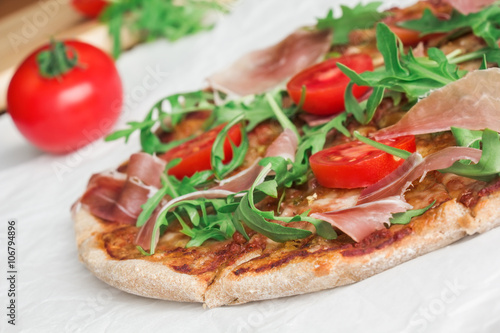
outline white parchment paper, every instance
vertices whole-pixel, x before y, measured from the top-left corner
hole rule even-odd
[[[1,278],[0,303],[3,309],[0,318],[0,331],[47,332],[254,332],[300,332],[304,331],[331,332],[491,332],[500,331],[500,229],[465,239],[450,246],[406,263],[354,285],[310,294],[237,306],[206,310],[201,305],[161,301],[139,297],[116,290],[97,279],[78,261],[69,206],[84,192],[90,174],[114,167],[138,149],[137,137],[132,137],[128,146],[120,142],[105,143],[101,140],[68,156],[48,156],[31,147],[15,130],[9,116],[1,116],[0,122],[0,265],[6,273],[6,226],[8,219],[17,218],[17,327],[6,324],[7,278]],[[141,119],[156,100],[172,93],[194,90],[204,86],[204,77],[227,66],[238,57],[249,51],[275,43],[299,26],[314,23],[315,17],[324,16],[328,8],[344,4],[353,5],[354,1],[254,0],[241,0],[233,6],[231,15],[220,17],[218,26],[212,31],[183,39],[173,44],[162,41],[139,46],[124,54],[117,63],[125,85],[126,105],[117,129],[129,120]],[[384,6],[409,3],[411,1],[385,1]]]

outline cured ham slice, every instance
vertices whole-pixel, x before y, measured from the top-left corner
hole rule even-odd
[[[500,132],[500,119],[499,115],[500,105],[500,68],[492,68],[485,70],[478,70],[471,72],[464,77],[441,88],[432,92],[429,96],[420,101],[404,115],[402,119],[394,125],[380,130],[374,135],[377,140],[407,135],[413,135],[446,131],[453,127],[461,127],[473,130],[481,130],[487,128]]]
[[[374,232],[385,228],[385,224],[389,224],[389,220],[393,213],[404,212],[413,207],[407,203],[399,196],[394,196],[345,209],[323,213],[314,213],[309,216],[323,220],[331,224],[349,236],[358,243]]]
[[[106,172],[92,176],[86,192],[80,200],[82,204],[88,208],[93,215],[108,221],[117,222],[125,224],[135,224],[138,217],[142,210],[141,205],[147,201],[152,192],[156,191],[160,184],[160,176],[165,166],[165,162],[151,155],[144,153],[132,154],[128,165],[126,174],[115,172]]]
[[[443,1],[448,3],[456,9],[464,14],[474,13],[479,11],[484,7],[488,6],[497,1],[495,0],[445,0]]]
[[[402,196],[406,190],[414,180],[425,176],[426,173],[435,170],[444,169],[449,167],[458,160],[465,159],[470,160],[474,163],[477,163],[481,157],[482,151],[474,148],[454,147],[448,147],[438,152],[422,158],[420,154],[416,153],[412,154],[404,163],[393,172],[378,182],[368,187],[362,191],[358,200],[358,204],[365,204],[369,202],[374,202],[392,196]]]
[[[273,88],[286,79],[317,62],[323,56],[327,53],[329,48],[331,39],[330,32],[325,30],[321,31],[313,30],[299,29],[277,44],[262,50],[255,51],[245,55],[230,66],[224,70],[213,75],[208,78],[209,83],[215,90],[219,90],[229,94],[244,96],[245,95],[261,93]]]

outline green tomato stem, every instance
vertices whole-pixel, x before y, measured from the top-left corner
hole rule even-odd
[[[72,58],[69,57],[68,48],[63,42],[52,39],[49,49],[41,52],[37,56],[37,62],[40,74],[42,77],[49,78],[59,77],[68,72],[78,65],[78,55],[74,49],[71,50]]]

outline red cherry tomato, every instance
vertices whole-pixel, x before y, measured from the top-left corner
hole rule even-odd
[[[298,104],[301,98],[302,86],[306,86],[306,92],[305,101],[302,107],[308,113],[319,115],[330,115],[338,113],[345,110],[344,101],[344,96],[345,90],[350,80],[347,76],[340,71],[336,64],[340,63],[359,73],[373,70],[373,63],[371,57],[365,54],[358,54],[329,59],[323,62],[308,68],[299,73],[292,78],[287,85],[287,89],[289,94],[295,103]],[[353,90],[353,94],[356,98],[360,97],[370,88],[354,85]]]
[[[373,184],[385,177],[403,163],[403,159],[395,157],[391,155],[359,141],[353,141],[323,150],[311,156],[310,161],[311,168],[318,181],[322,186],[330,188],[352,188],[365,187]],[[387,145],[412,152],[416,151],[415,136],[405,136],[394,139],[381,140],[380,142]]]
[[[192,176],[195,172],[207,170],[211,169],[210,159],[212,146],[218,134],[225,125],[224,124],[216,127],[170,150],[161,156],[162,159],[169,161],[179,157],[183,160],[180,163],[168,170],[169,174],[174,176],[179,179]],[[230,140],[238,147],[242,141],[241,127],[237,125],[228,130],[228,135],[224,143],[224,152],[225,156],[224,163],[230,161],[232,157],[232,149]]]
[[[72,0],[72,4],[75,9],[79,12],[91,18],[96,18],[104,9],[109,3],[107,1],[99,0]]]
[[[78,65],[60,76],[51,78],[42,77],[36,58],[41,52],[49,49],[49,45],[44,46],[31,54],[18,68],[9,85],[7,96],[8,111],[20,132],[34,145],[45,151],[55,153],[63,153],[78,149],[108,133],[120,114],[123,96],[121,81],[113,61],[107,54],[93,46],[82,42],[68,40],[65,44],[68,56],[78,55]]]

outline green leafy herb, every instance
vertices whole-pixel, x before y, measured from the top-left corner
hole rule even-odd
[[[405,212],[392,214],[394,215],[393,216],[390,220],[391,225],[392,224],[397,224],[404,225],[409,223],[413,217],[416,217],[421,215],[431,208],[435,203],[436,201],[435,199],[431,204],[421,209],[409,210]]]
[[[269,94],[275,101],[280,109],[282,109],[282,90],[277,90],[272,93],[246,96],[238,100],[230,101],[220,106],[215,107],[212,113],[212,127],[224,123],[226,123],[239,116],[242,115],[247,122],[246,129],[248,132],[255,128],[257,125],[266,120],[275,118],[275,114],[269,102],[267,95]],[[284,111],[287,117],[291,116],[298,110],[294,109],[285,109]]]
[[[445,173],[449,172],[461,176],[483,181],[490,181],[498,176],[500,172],[500,143],[499,134],[495,131],[489,129],[485,129],[482,134],[482,154],[478,164],[471,164],[459,163],[462,161],[455,162],[451,167],[438,171]]]
[[[369,71],[360,74],[339,63],[338,67],[351,79],[352,83],[360,85],[374,87],[374,92],[365,104],[358,104],[353,95],[351,89],[346,89],[346,109],[355,116],[358,121],[365,124],[371,120],[375,110],[382,100],[384,90],[396,92],[405,93],[410,103],[416,102],[420,97],[424,96],[431,90],[439,88],[460,78],[465,75],[466,71],[460,71],[456,65],[450,63],[442,51],[433,47],[428,50],[428,58],[415,58],[410,48],[408,54],[404,53],[401,42],[398,46],[398,40],[395,34],[384,23],[379,23],[376,30],[377,38],[377,46],[384,59],[385,70]]]
[[[500,48],[493,48],[487,47],[482,49],[461,55],[458,52],[455,56],[450,54],[446,56],[451,64],[458,64],[467,61],[477,59],[482,59],[488,62],[495,63],[500,66]],[[480,69],[485,69],[488,67],[484,66],[484,67]]]
[[[223,162],[225,158],[224,149],[225,142],[228,137],[228,133],[231,128],[239,123],[244,119],[244,115],[239,115],[226,125],[218,134],[212,146],[211,157],[211,163],[214,174],[217,179],[222,179],[242,164],[245,158],[249,143],[246,131],[247,130],[241,129],[242,135],[242,141],[238,147],[231,140],[230,143],[232,148],[233,156],[231,160],[228,164],[224,164]]]
[[[497,40],[500,38],[500,8],[498,4],[494,4],[476,13],[471,13],[466,15],[454,10],[449,20],[443,20],[434,15],[429,9],[426,9],[420,19],[401,22],[399,25],[405,28],[419,31],[424,35],[433,33],[450,32],[461,29],[470,29],[477,36],[485,40],[488,45],[493,48],[498,48]]]
[[[354,30],[361,29],[371,29],[376,23],[389,14],[383,12],[379,12],[378,9],[382,2],[372,2],[365,5],[361,4],[357,4],[355,7],[351,8],[341,5],[342,15],[338,18],[334,18],[333,14],[333,10],[330,10],[325,18],[319,18],[316,27],[319,29],[333,29],[332,40],[332,45],[338,45],[347,44],[349,41],[349,33]]]
[[[411,153],[405,150],[389,146],[376,141],[370,139],[361,135],[359,132],[355,131],[353,134],[356,138],[362,142],[381,150],[399,158],[406,159],[410,157]]]
[[[479,149],[481,148],[481,142],[483,131],[471,130],[455,127],[451,127],[451,130],[455,138],[458,145],[464,147],[469,147]]]
[[[142,149],[149,154],[165,152],[192,138],[188,138],[169,143],[162,143],[154,131],[158,124],[164,131],[171,131],[173,126],[177,124],[185,113],[202,110],[212,110],[214,107],[210,102],[212,95],[201,91],[182,94],[176,94],[163,99],[155,104],[148,113],[142,122],[128,122],[129,128],[117,131],[107,136],[105,140],[110,141],[125,138],[126,143],[134,131],[139,131]],[[168,118],[170,125],[166,124]]]
[[[134,33],[138,33],[143,40],[151,40],[159,38],[165,38],[171,41],[174,41],[182,37],[212,28],[212,24],[206,23],[206,16],[211,11],[225,11],[224,7],[218,4],[214,1],[205,1],[185,0],[181,1],[167,0],[120,0],[116,1],[112,1],[102,14],[100,18],[109,24],[109,32],[113,40],[113,54],[115,58],[119,56],[121,48],[121,39],[122,27],[126,26]]]

